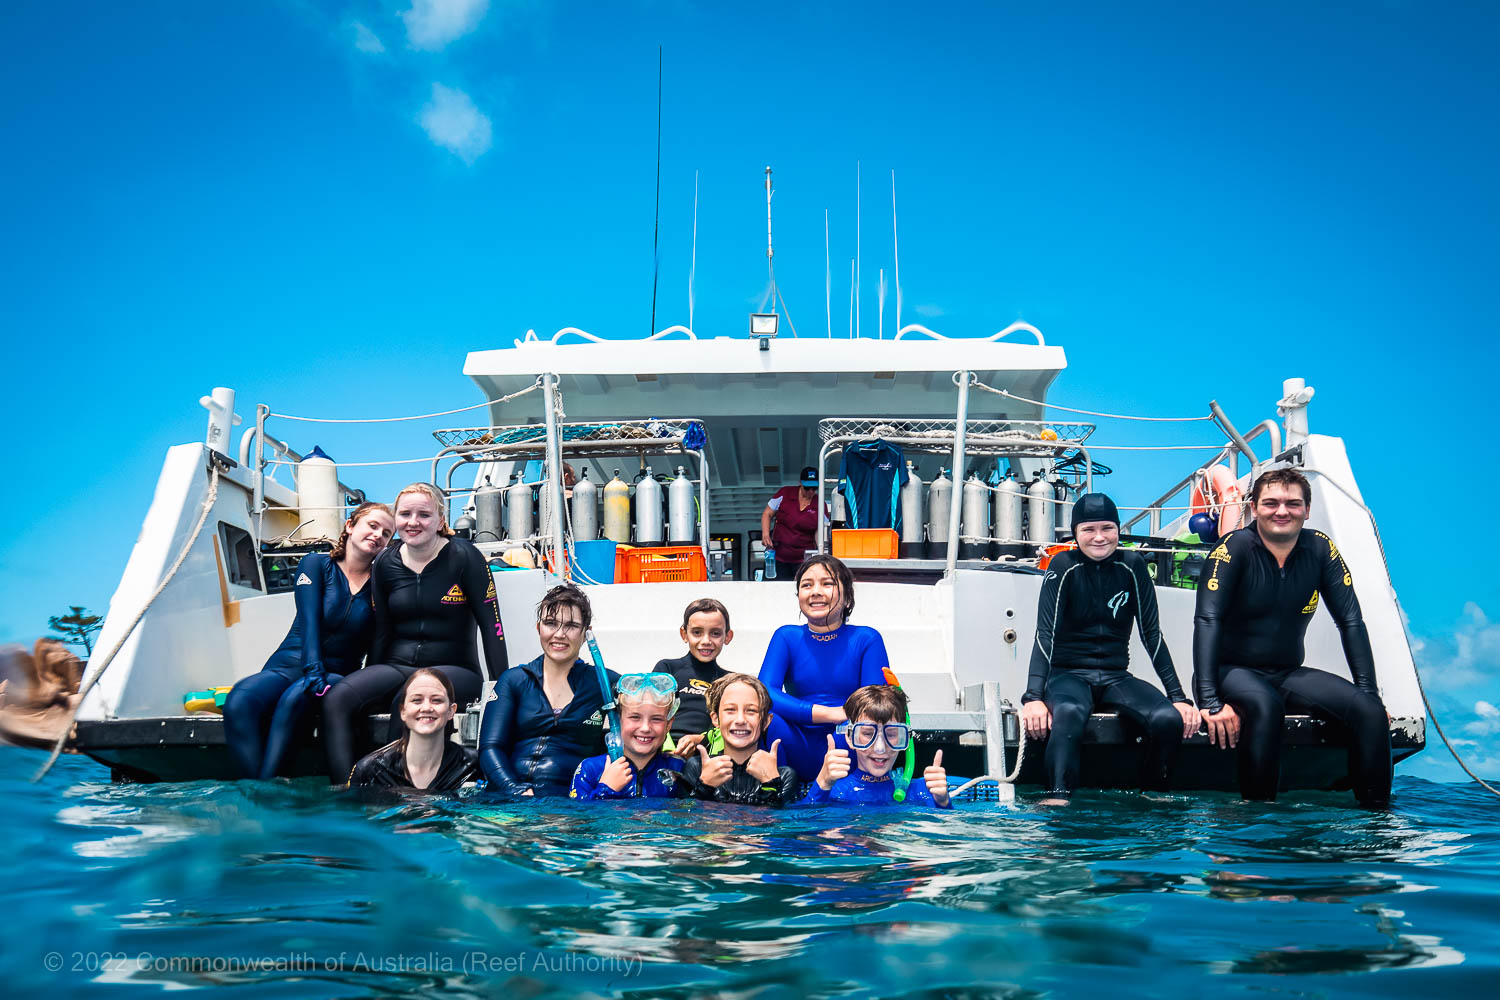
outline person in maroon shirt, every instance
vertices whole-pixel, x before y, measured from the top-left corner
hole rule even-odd
[[[815,548],[818,522],[818,476],[816,468],[809,466],[802,469],[799,485],[784,487],[773,496],[761,514],[761,538],[768,541],[768,549],[774,552],[775,563],[792,570],[800,565],[808,553]],[[774,574],[766,573],[767,579],[775,578]]]

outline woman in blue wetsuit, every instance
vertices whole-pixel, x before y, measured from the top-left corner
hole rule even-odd
[[[781,626],[772,636],[759,676],[771,694],[773,717],[764,739],[768,744],[780,738],[785,762],[804,780],[812,780],[819,772],[825,755],[827,738],[837,725],[847,721],[843,705],[861,686],[885,684],[884,670],[891,665],[881,636],[874,628],[846,623],[854,607],[854,583],[847,565],[832,555],[817,553],[802,562],[794,578],[800,610],[807,620],[806,624]]]
[[[480,764],[491,789],[512,796],[567,796],[574,772],[585,758],[596,756],[605,750],[603,706],[607,693],[602,690],[596,667],[578,657],[591,621],[591,605],[585,593],[570,584],[549,589],[537,607],[537,628],[543,655],[504,674],[495,686],[494,697],[485,707],[479,738]],[[608,684],[614,685],[619,677],[608,673]]]
[[[296,614],[287,636],[261,671],[236,683],[224,704],[224,732],[231,757],[240,776],[264,779],[274,777],[295,740],[298,723],[308,708],[359,665],[370,648],[375,628],[369,583],[373,562],[391,538],[394,522],[390,507],[382,503],[364,503],[352,513],[331,553],[306,555],[300,562],[293,590]]]
[[[460,710],[480,697],[484,679],[475,638],[477,630],[491,680],[499,677],[509,665],[494,580],[486,560],[470,541],[457,537],[447,525],[444,494],[428,483],[417,483],[403,489],[396,498],[395,517],[400,539],[392,543],[374,564],[371,581],[377,633],[368,666],[332,689],[324,703],[324,741],[331,775],[337,784],[346,781],[356,760],[354,721],[364,712],[385,710],[398,690],[418,668],[428,667],[448,677]]]

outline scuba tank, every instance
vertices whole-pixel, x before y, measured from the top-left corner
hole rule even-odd
[[[669,530],[669,540],[672,545],[690,545],[694,544],[697,525],[695,488],[692,481],[688,478],[684,467],[678,466],[676,476],[668,486]]]
[[[1028,540],[1039,555],[1045,546],[1053,543],[1055,539],[1052,509],[1053,489],[1052,484],[1045,480],[1039,470],[1036,480],[1026,488],[1027,503]]]
[[[584,467],[578,480],[574,485],[571,512],[573,532],[575,541],[592,541],[598,537],[597,487],[588,477],[588,468]]]
[[[512,484],[506,491],[506,537],[513,542],[521,542],[533,535],[533,495],[531,486],[522,482],[524,470],[518,470],[514,475]]]
[[[1000,539],[997,550],[999,554],[1012,555],[1022,555],[1025,551],[1022,531],[1023,489],[1015,479],[1013,472],[1008,472],[1006,478],[999,483],[996,489],[995,506],[995,533]]]
[[[903,558],[921,557],[923,553],[924,522],[923,513],[924,488],[911,460],[906,462],[908,477],[907,484],[900,489],[901,532],[898,555]]]
[[[961,558],[972,559],[982,558],[988,554],[988,541],[984,540],[989,534],[989,491],[978,478],[976,472],[971,471],[969,478],[964,482],[962,490],[961,527],[960,536],[968,536],[970,540],[960,539],[959,554]]]
[[[298,532],[303,539],[325,538],[333,541],[340,536],[344,522],[344,508],[336,464],[316,445],[309,454],[298,463],[295,478],[300,521]]]
[[[635,505],[635,544],[639,546],[659,546],[663,539],[662,494],[661,485],[648,467],[644,467],[636,484]]]
[[[952,498],[952,483],[946,476],[944,471],[940,469],[938,475],[929,486],[928,501],[928,510],[929,514],[927,554],[928,558],[938,558],[945,555],[948,540]]]
[[[478,543],[502,541],[502,535],[504,490],[494,485],[490,477],[485,476],[484,485],[474,492],[475,519],[474,541]]]
[[[631,535],[630,524],[631,519],[629,487],[620,477],[619,469],[615,469],[613,477],[603,488],[603,529],[604,537],[621,544],[629,544]]]
[[[1051,484],[1054,497],[1058,502],[1054,505],[1055,509],[1054,528],[1056,533],[1071,531],[1071,516],[1073,504],[1070,499],[1070,491],[1068,486],[1056,473],[1054,468]]]

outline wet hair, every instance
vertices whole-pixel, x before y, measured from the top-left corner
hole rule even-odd
[[[762,713],[761,730],[763,735],[769,725],[771,718],[771,696],[765,685],[756,677],[742,673],[729,673],[715,680],[710,686],[706,695],[707,706],[711,715],[717,715],[726,690],[734,684],[743,684],[748,686],[756,693]]]
[[[437,680],[444,690],[450,703],[456,705],[456,691],[451,680],[447,675],[431,668],[424,667],[416,670],[408,677],[401,687],[396,701],[398,718],[406,700],[408,690],[417,679],[427,677]],[[403,725],[400,740],[404,752],[411,732]],[[445,726],[445,735],[451,738],[454,728],[454,720],[450,719]]]
[[[1251,488],[1249,499],[1252,506],[1257,504],[1265,486],[1280,485],[1287,487],[1296,486],[1301,492],[1305,503],[1310,506],[1311,502],[1311,486],[1305,475],[1293,468],[1278,468],[1266,472],[1256,479]]]
[[[447,500],[444,494],[434,485],[424,482],[415,482],[405,487],[398,493],[392,508],[398,508],[402,496],[411,493],[417,493],[423,495],[433,503],[438,512],[440,520],[438,535],[445,537],[454,537],[455,531],[448,525],[447,512]]]
[[[392,518],[394,523],[394,514],[391,506],[378,502],[368,502],[358,505],[346,521],[340,535],[329,554],[332,559],[336,561],[344,558],[351,525],[356,525],[366,516],[370,513],[377,510],[382,511]]]
[[[562,584],[549,589],[537,605],[537,622],[550,616],[555,617],[556,613],[564,607],[576,610],[585,630],[591,628],[592,618],[592,611],[589,599],[582,590],[571,584]]]
[[[816,553],[807,557],[798,568],[795,577],[795,588],[800,590],[800,582],[804,575],[815,566],[825,566],[835,579],[840,595],[843,599],[842,621],[848,621],[855,606],[853,577],[851,572],[845,563],[836,557],[826,553]]]
[[[718,613],[723,617],[725,630],[730,631],[730,617],[726,606],[718,600],[713,598],[700,598],[690,603],[684,611],[682,627],[686,629],[692,616],[701,613]]]
[[[844,705],[844,711],[850,723],[865,720],[881,724],[905,721],[908,710],[908,697],[898,685],[866,685],[853,692]]]

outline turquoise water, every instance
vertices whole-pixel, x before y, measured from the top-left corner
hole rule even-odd
[[[562,800],[511,807],[464,800],[367,804],[306,782],[113,786],[100,766],[66,757],[40,786],[27,784],[42,755],[5,748],[3,791],[10,835],[0,979],[8,996],[132,995],[221,984],[257,996],[560,996],[911,997],[1187,995],[1188,990],[1252,996],[1489,995],[1500,981],[1500,950],[1493,913],[1500,895],[1500,801],[1475,788],[1398,777],[1394,811],[1376,815],[1348,807],[1344,795],[1305,794],[1269,807],[1214,794],[1150,797],[1116,793],[1083,794],[1066,810],[970,805],[949,814],[830,810],[775,812],[687,803],[587,807]]]

